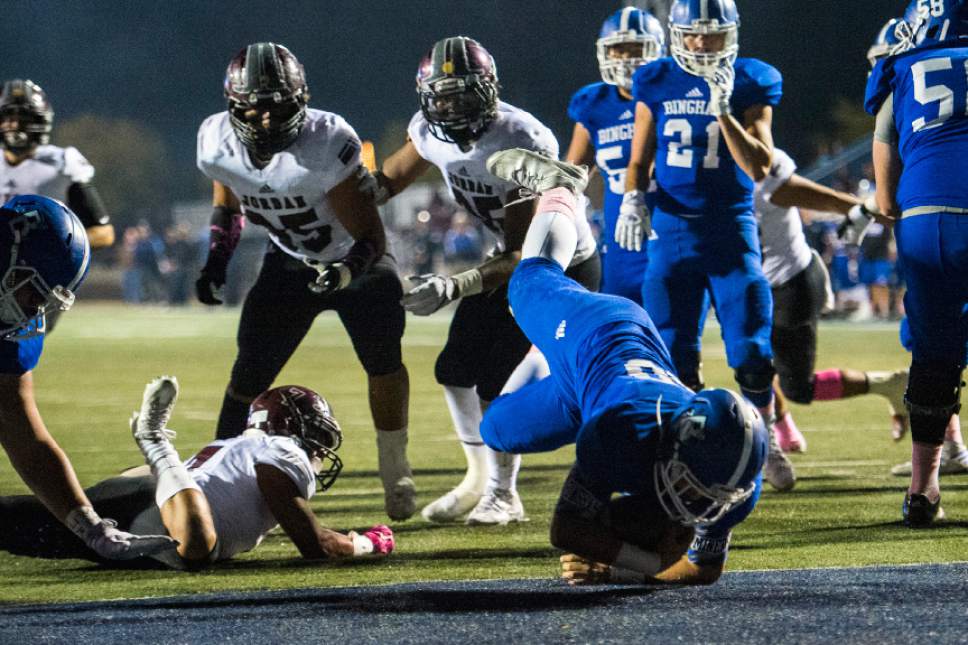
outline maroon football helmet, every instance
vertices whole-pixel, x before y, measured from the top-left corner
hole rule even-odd
[[[342,432],[327,401],[315,391],[301,386],[287,385],[265,391],[251,403],[246,428],[262,430],[270,435],[287,436],[293,439],[319,467],[316,477],[319,491],[324,491],[332,485],[344,466],[336,453],[342,443]]]
[[[487,50],[476,41],[468,37],[458,36],[443,39],[437,42],[422,60],[417,71],[416,80],[421,109],[433,135],[442,141],[466,145],[480,137],[497,115],[498,103],[498,80],[495,62]]]
[[[26,152],[39,145],[48,144],[52,129],[54,113],[46,95],[42,88],[30,80],[14,79],[5,82],[0,93],[0,123],[4,124],[2,128],[2,145],[16,154]]]
[[[267,42],[251,44],[238,52],[228,65],[224,83],[224,92],[227,99],[231,125],[239,139],[251,152],[264,159],[287,148],[297,138],[306,119],[306,108],[309,98],[304,69],[294,55],[284,46]],[[263,127],[262,116],[267,111],[270,115],[268,127]]]

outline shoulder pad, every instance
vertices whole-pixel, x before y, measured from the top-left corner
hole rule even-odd
[[[407,132],[409,140],[412,142],[417,151],[422,157],[427,157],[423,148],[423,144],[429,133],[428,131],[429,127],[427,122],[423,115],[422,111],[418,110],[411,119],[408,125]]]
[[[737,74],[737,86],[742,78],[746,78],[745,83],[749,84],[748,95],[745,102],[749,105],[765,105],[774,106],[779,104],[782,94],[782,75],[776,68],[758,59],[746,58],[738,58],[735,67]]]
[[[220,112],[207,117],[200,126],[197,137],[197,153],[196,162],[197,166],[203,173],[208,174],[208,170],[221,155],[221,149],[226,133],[228,117],[228,112]]]
[[[639,101],[648,103],[648,96],[650,89],[653,84],[660,83],[668,75],[669,69],[669,65],[677,65],[672,58],[666,57],[641,66],[635,72],[633,78],[632,93],[634,98]]]
[[[95,172],[94,168],[82,154],[75,147],[68,147],[64,149],[64,162],[63,173],[74,183],[88,183],[93,179]]]
[[[894,66],[895,58],[891,57],[880,60],[876,63],[868,79],[865,92],[864,107],[865,111],[872,115],[876,116],[885,100],[893,92],[892,85],[894,74]]]
[[[569,104],[568,111],[569,118],[574,121],[584,123],[587,119],[587,113],[589,109],[593,108],[595,104],[604,93],[603,86],[607,88],[606,84],[599,82],[584,86],[574,94]]]

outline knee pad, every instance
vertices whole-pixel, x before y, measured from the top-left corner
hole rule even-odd
[[[772,384],[775,373],[772,363],[766,363],[755,366],[742,366],[733,372],[735,379],[739,385],[743,394],[756,406],[762,408],[770,404],[772,400]]]
[[[804,379],[792,374],[785,374],[781,372],[779,375],[779,381],[781,389],[786,398],[796,403],[805,405],[811,403],[814,398],[814,384],[812,379]]]
[[[962,367],[958,365],[946,365],[914,361],[911,366],[904,402],[909,412],[912,438],[915,442],[941,446],[944,440],[945,431],[952,415],[960,411],[960,391],[962,386],[961,377]]]

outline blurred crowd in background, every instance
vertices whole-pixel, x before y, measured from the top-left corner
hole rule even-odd
[[[126,302],[186,305],[194,301],[194,281],[206,255],[207,231],[203,221],[177,221],[163,230],[155,230],[146,220],[123,231],[115,248],[99,252],[100,266],[109,273],[102,282],[121,282],[120,294],[106,286],[95,297],[122,297]],[[804,218],[808,242],[818,251],[828,267],[836,304],[826,316],[856,320],[895,320],[903,316],[903,279],[897,268],[895,244],[892,231],[874,222],[859,246],[845,244],[836,236],[839,218],[806,212]],[[435,272],[452,274],[478,264],[493,246],[493,238],[485,228],[452,201],[442,183],[432,182],[395,206],[391,213],[384,213],[388,236],[403,277]],[[256,276],[265,238],[259,227],[249,226],[233,261],[225,294],[229,304],[238,304]],[[854,167],[847,163],[825,182],[837,189],[863,195],[873,190],[869,163]],[[588,214],[600,239],[602,213],[594,210]],[[826,148],[819,150],[819,161],[837,152]],[[199,213],[207,215],[207,207],[199,207]],[[607,253],[607,241],[599,240]]]

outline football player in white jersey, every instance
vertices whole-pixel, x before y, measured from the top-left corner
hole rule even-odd
[[[405,327],[401,285],[392,256],[386,254],[386,236],[375,206],[357,190],[361,143],[352,127],[336,114],[306,107],[309,96],[303,67],[287,48],[273,43],[255,43],[241,50],[229,64],[224,85],[229,109],[206,118],[198,133],[197,165],[213,183],[213,210],[208,258],[196,285],[199,301],[211,305],[221,304],[219,292],[225,281],[227,267],[246,219],[267,229],[271,239],[258,279],[245,299],[238,330],[238,352],[217,424],[217,439],[234,437],[244,425],[249,405],[258,394],[269,387],[321,312],[332,309],[339,315],[368,378],[370,409],[376,430],[380,472],[388,517],[400,521],[414,514],[416,493],[406,453],[409,382],[399,346]]]
[[[771,340],[779,387],[775,388],[777,421],[774,427],[774,441],[784,452],[800,452],[806,450],[806,442],[796,425],[786,403],[787,399],[806,405],[815,400],[836,400],[870,393],[881,395],[888,400],[893,421],[895,439],[900,439],[907,424],[903,398],[907,380],[907,370],[881,372],[844,369],[815,370],[818,320],[828,298],[829,278],[822,260],[807,244],[803,231],[800,209],[844,214],[840,232],[849,243],[857,243],[876,213],[876,207],[855,196],[817,184],[797,174],[795,162],[782,150],[775,149],[769,174],[755,186],[754,199],[763,257],[763,270],[771,286],[773,297],[773,327]],[[792,487],[794,479],[791,466],[785,487],[782,476],[778,481],[780,489]],[[772,482],[778,474],[767,470],[764,475]]]
[[[0,131],[2,135],[3,159],[0,165],[0,204],[17,195],[34,194],[49,197],[65,203],[78,216],[85,228],[92,249],[109,246],[114,243],[115,235],[109,217],[97,192],[91,183],[95,173],[94,168],[76,148],[49,145],[54,113],[45,93],[38,85],[29,80],[16,79],[5,81],[0,95]]]
[[[321,526],[308,503],[314,494],[329,489],[343,467],[337,453],[343,436],[327,402],[313,390],[299,386],[285,386],[266,391],[254,400],[243,436],[212,442],[183,463],[170,441],[175,433],[166,428],[179,390],[174,377],[160,377],[147,384],[141,408],[131,419],[132,433],[147,462],[151,474],[113,477],[88,489],[94,506],[118,513],[118,525],[143,527],[178,540],[178,550],[150,556],[172,568],[196,570],[256,548],[270,530],[280,524],[304,558],[315,559],[389,554],[395,545],[392,530],[379,524],[363,533],[341,534]],[[62,528],[34,497],[0,497],[0,514],[13,529],[0,538],[0,547],[15,553],[51,557],[92,557],[77,538]]]
[[[479,429],[483,407],[498,396],[515,367],[528,355],[530,343],[513,320],[508,308],[507,282],[520,257],[521,246],[533,213],[533,201],[519,202],[519,186],[494,177],[484,168],[487,157],[502,149],[520,147],[558,158],[558,144],[551,131],[529,113],[498,100],[498,80],[494,59],[476,40],[461,36],[442,39],[434,45],[418,66],[417,85],[420,107],[409,123],[407,143],[385,160],[381,170],[361,181],[361,190],[380,204],[404,189],[433,165],[440,169],[454,199],[469,213],[480,220],[498,241],[496,251],[482,265],[452,276],[432,274],[411,277],[412,289],[403,298],[404,308],[417,315],[427,315],[460,298],[445,347],[437,359],[435,370],[469,465],[464,479],[454,490],[422,509],[425,520],[450,522],[470,512],[468,524],[500,524],[527,519],[515,485],[521,457],[493,452],[482,444]],[[582,218],[579,247],[568,275],[596,291],[602,270],[588,223]]]

